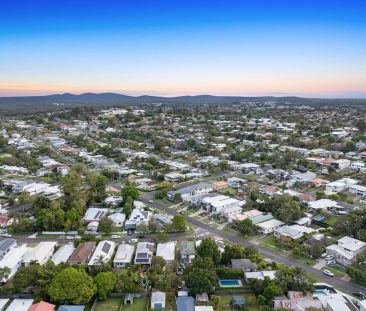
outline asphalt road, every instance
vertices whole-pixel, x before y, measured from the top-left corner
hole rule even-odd
[[[289,258],[273,252],[268,249],[245,240],[233,234],[214,228],[207,224],[186,215],[182,215],[189,223],[208,232],[213,236],[217,236],[237,244],[243,245],[244,247],[253,246],[257,248],[261,253],[265,257],[276,262],[291,266],[295,266],[303,268],[308,273],[316,277],[319,282],[327,283],[335,287],[348,292],[360,291],[364,292],[365,288],[353,283],[334,277],[329,277],[323,274],[323,272],[303,263],[295,261]],[[179,214],[176,210],[167,207],[157,202],[153,201],[154,195],[153,193],[148,193],[141,196],[139,200],[147,204],[164,211],[168,214],[173,215]]]

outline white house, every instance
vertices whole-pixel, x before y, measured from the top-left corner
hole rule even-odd
[[[245,278],[248,283],[252,280],[255,279],[264,280],[265,277],[267,277],[272,280],[276,278],[275,277],[276,271],[272,270],[262,270],[264,271],[246,272],[245,273]]]
[[[108,218],[112,220],[115,227],[122,228],[124,224],[126,217],[126,215],[122,213],[115,213],[108,216]]]
[[[223,214],[225,211],[225,214],[234,214],[241,213],[242,209],[242,205],[243,206],[245,202],[244,201],[240,201],[234,198],[229,197],[224,195],[219,195],[211,197],[206,197],[201,200],[201,205],[202,205],[204,209],[213,214]]]
[[[105,203],[108,204],[113,205],[111,206],[116,206],[123,202],[123,198],[120,196],[109,196],[105,199]]]
[[[338,181],[333,181],[335,182],[331,182],[326,185],[326,192],[329,193],[337,193],[346,190],[348,187],[348,185],[342,182]]]
[[[33,262],[39,263],[41,265],[45,264],[52,256],[54,252],[57,242],[40,242],[36,247],[32,248],[30,248],[28,252],[23,256],[23,265],[28,265]]]
[[[314,210],[318,209],[327,210],[334,207],[337,207],[337,202],[332,200],[326,199],[321,199],[319,200],[318,200],[311,202],[308,204],[310,209]]]
[[[176,194],[180,194],[182,198],[183,201],[190,201],[192,197],[200,195],[206,194],[213,191],[213,185],[206,183],[201,183],[193,185],[177,190],[178,191],[172,191],[168,192],[167,198],[170,200],[173,200]]]
[[[128,267],[131,265],[135,248],[133,245],[131,245],[123,243],[124,244],[119,245],[116,252],[113,262],[113,267],[117,268],[121,268]]]
[[[115,242],[111,241],[104,240],[99,243],[96,248],[88,264],[88,267],[101,265],[102,263],[106,263],[111,260],[112,257],[114,252],[115,246]]]
[[[87,224],[91,222],[96,221],[98,222],[107,214],[108,210],[107,208],[88,208],[83,218],[83,222]]]
[[[303,232],[297,230],[292,228],[289,226],[282,226],[280,227],[275,229],[274,231],[274,235],[277,237],[287,237],[293,240],[295,240],[299,239],[303,236]]]
[[[167,242],[165,243],[160,243],[157,245],[157,249],[156,256],[158,256],[163,257],[166,262],[171,262],[175,260],[175,242]]]
[[[327,254],[333,255],[337,262],[343,265],[349,265],[355,260],[357,255],[365,250],[366,250],[366,243],[362,241],[355,239],[351,237],[345,236],[337,241],[337,244],[333,244],[326,247]]]
[[[33,299],[14,299],[11,303],[6,310],[7,311],[28,311],[30,307],[31,307],[33,303]]]
[[[0,268],[7,267],[10,269],[10,273],[6,279],[2,280],[2,281],[6,282],[8,280],[12,278],[19,269],[21,267],[22,261],[23,256],[30,250],[30,248],[25,246],[26,245],[21,245],[23,246],[13,248],[8,252],[0,262]]]
[[[364,197],[366,196],[366,188],[365,186],[357,185],[353,185],[349,187],[349,192],[350,192],[354,194],[359,196]]]
[[[336,160],[332,161],[330,165],[335,168],[335,169],[339,171],[339,170],[343,170],[349,168],[351,164],[351,161],[347,159],[338,159],[340,160]]]
[[[75,248],[72,242],[71,242],[59,248],[54,254],[51,259],[56,265],[58,265],[62,263],[66,263],[72,254],[74,252]]]
[[[262,222],[256,225],[259,227],[259,231],[264,234],[269,234],[273,232],[274,232],[274,230],[284,225],[284,223],[283,222],[276,219],[270,219],[270,220]]]

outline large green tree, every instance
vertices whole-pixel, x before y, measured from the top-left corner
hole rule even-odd
[[[95,278],[95,282],[97,287],[97,291],[98,299],[103,301],[107,299],[109,294],[114,290],[117,281],[117,277],[116,276],[113,272],[108,271],[106,272],[99,272]]]
[[[216,266],[219,264],[221,258],[221,254],[216,243],[214,239],[210,237],[210,238],[203,239],[201,243],[197,249],[197,252],[198,256],[211,258],[211,259]]]
[[[90,300],[96,292],[97,288],[92,278],[82,269],[78,269],[71,267],[69,267],[58,273],[52,281],[48,288],[48,292],[52,302],[67,304],[84,304],[90,301]]]

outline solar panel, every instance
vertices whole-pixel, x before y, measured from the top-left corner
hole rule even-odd
[[[94,217],[94,219],[99,219],[99,214],[102,212],[98,211]]]
[[[103,247],[102,248],[102,252],[107,253],[108,253],[111,247],[112,246],[108,243],[104,243]]]

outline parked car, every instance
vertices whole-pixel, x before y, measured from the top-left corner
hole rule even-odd
[[[323,270],[323,274],[328,275],[326,276],[334,277],[334,273],[330,272],[332,271],[327,270]]]
[[[134,243],[138,243],[138,239],[134,238],[135,239],[130,239],[128,242],[132,244]]]
[[[331,260],[335,257],[332,255],[328,255],[324,258],[327,260]]]
[[[336,261],[334,260],[327,260],[326,263],[326,265],[331,266],[332,265],[336,265]]]
[[[75,238],[72,236],[66,236],[66,239],[69,240],[73,240]]]
[[[118,239],[121,237],[118,235],[112,235],[111,238],[114,239]]]
[[[0,235],[0,236],[5,237],[11,237],[11,234],[7,233],[3,233],[1,234]]]
[[[362,300],[365,300],[366,298],[366,293],[360,291],[356,291],[356,292],[351,293],[358,298]]]

